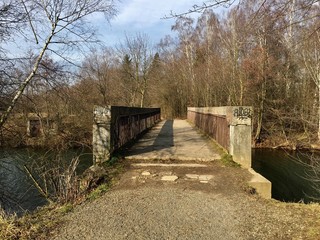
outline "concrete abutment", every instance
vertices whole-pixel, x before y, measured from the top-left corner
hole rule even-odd
[[[160,108],[143,108],[133,107],[111,106],[106,107],[96,106],[94,107],[93,116],[94,121],[93,124],[93,164],[99,164],[108,160],[113,152],[119,149],[136,138],[145,131],[155,125],[161,118]]]
[[[271,198],[271,182],[256,172],[251,168],[252,154],[252,119],[253,109],[249,106],[227,106],[223,107],[188,107],[188,120],[214,139],[232,156],[234,161],[239,164],[244,168],[248,169],[252,176],[251,180],[247,183],[252,187],[263,197],[269,199]]]

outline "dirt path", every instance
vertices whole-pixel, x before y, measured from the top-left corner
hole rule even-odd
[[[65,223],[57,230],[55,239],[170,239],[306,239],[319,239],[318,232],[320,223],[319,218],[320,214],[319,207],[307,207],[294,204],[287,204],[264,200],[245,191],[249,173],[244,169],[223,166],[218,160],[205,166],[199,165],[171,165],[139,165],[131,163],[129,169],[123,175],[117,185],[103,196],[95,201],[85,203],[79,206],[64,219]]]

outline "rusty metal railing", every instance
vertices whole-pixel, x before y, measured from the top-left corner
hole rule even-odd
[[[112,130],[111,139],[113,150],[119,149],[127,143],[135,139],[144,132],[148,129],[154,126],[161,119],[161,115],[160,108],[135,108],[131,113],[127,114],[121,114],[114,117],[116,118],[112,121],[111,128]]]
[[[108,160],[113,152],[136,138],[145,131],[155,125],[159,121],[161,120],[161,115],[160,108],[137,108],[133,107],[111,106],[105,107],[95,106],[93,114],[94,115],[93,128],[93,139],[92,143],[93,147],[93,160],[94,164],[98,164]]]
[[[205,113],[193,111],[188,109],[188,120],[219,143],[223,148],[228,149],[229,149],[230,141],[230,131],[229,126],[226,115],[217,115],[210,113]]]

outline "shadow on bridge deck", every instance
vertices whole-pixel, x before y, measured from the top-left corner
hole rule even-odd
[[[146,134],[127,152],[126,159],[143,160],[187,160],[208,161],[220,158],[219,154],[215,153],[210,146],[210,142],[202,136],[194,129],[191,126],[186,120],[165,120],[158,124]]]

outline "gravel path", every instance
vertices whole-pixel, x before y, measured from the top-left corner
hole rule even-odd
[[[319,223],[319,208],[311,209],[292,204],[288,204],[264,200],[245,191],[245,183],[249,177],[247,171],[239,168],[226,167],[217,162],[209,163],[207,167],[167,166],[144,166],[131,165],[128,170],[122,176],[117,185],[103,196],[95,201],[82,204],[64,218],[65,222],[55,233],[54,239],[165,239],[297,239],[318,239],[317,233],[311,233],[312,237],[306,238],[310,231],[314,231],[314,226]],[[191,175],[205,176],[212,176],[207,183],[201,183],[198,178],[190,178]],[[167,175],[179,177],[174,181],[162,181],[162,177]]]

